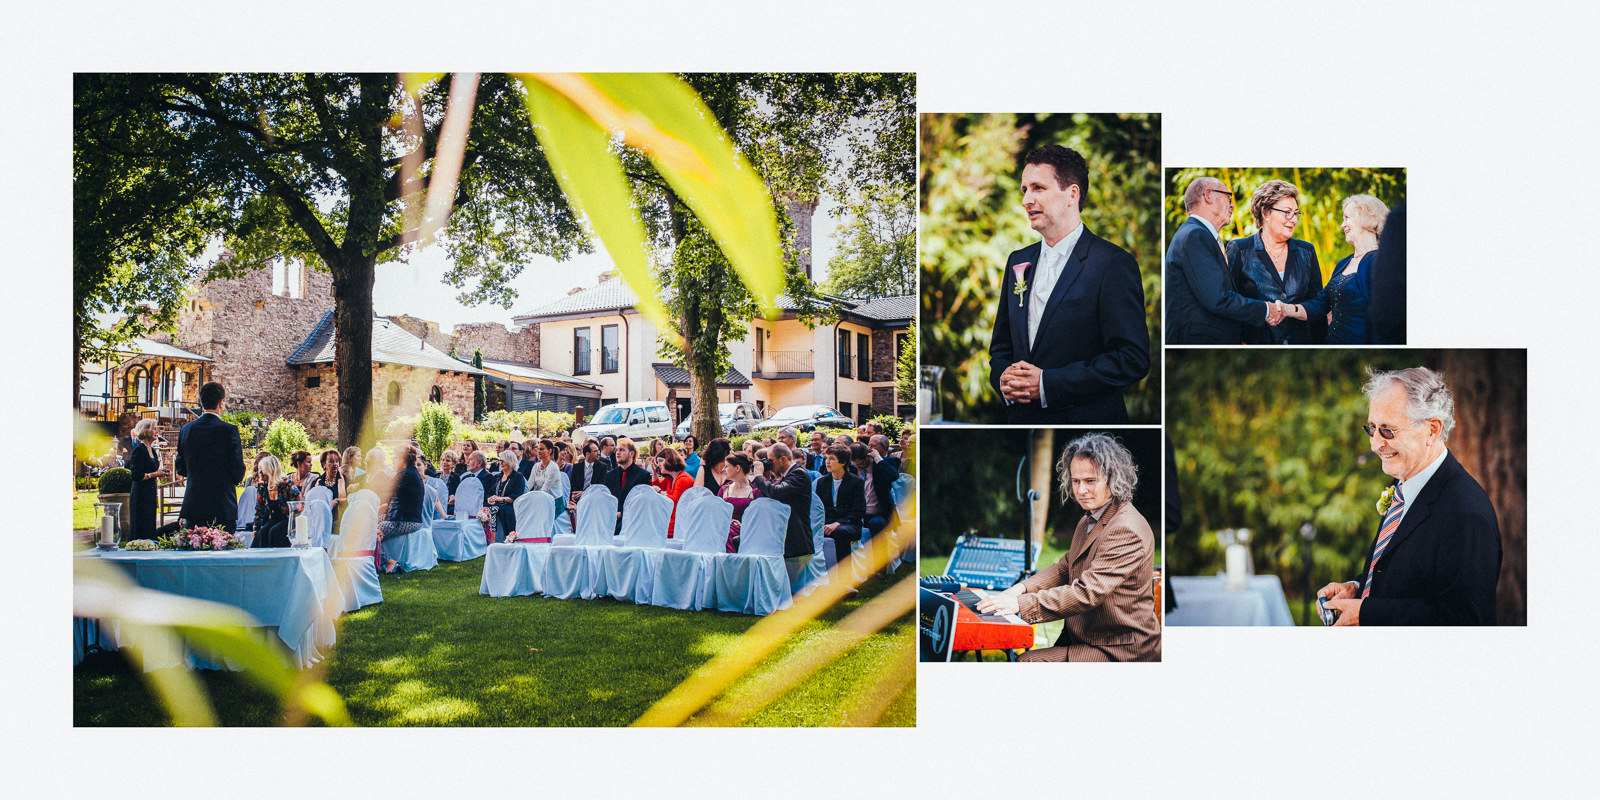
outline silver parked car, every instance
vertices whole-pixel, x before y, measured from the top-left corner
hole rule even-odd
[[[762,417],[759,410],[753,403],[742,401],[718,404],[718,426],[722,436],[729,437],[749,433],[753,426],[761,421]],[[689,435],[692,417],[683,420],[677,427],[674,433],[676,440],[681,441]]]

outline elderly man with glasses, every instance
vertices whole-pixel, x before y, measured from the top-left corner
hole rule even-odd
[[[1262,323],[1273,326],[1282,321],[1285,312],[1280,304],[1250,299],[1240,294],[1227,263],[1220,233],[1230,222],[1234,209],[1233,195],[1218,179],[1204,176],[1192,180],[1183,194],[1184,207],[1189,216],[1177,229],[1166,251],[1165,282],[1167,295],[1166,340],[1168,344],[1241,344],[1246,326]]]
[[[1454,425],[1452,394],[1440,375],[1426,368],[1419,367],[1390,372],[1372,372],[1364,389],[1369,399],[1368,423],[1363,427],[1387,474],[1396,480],[1377,503],[1381,519],[1361,573],[1349,582],[1327,584],[1317,593],[1322,606],[1334,614],[1334,625],[1493,625],[1496,620],[1496,588],[1501,561],[1501,545],[1496,513],[1484,490],[1450,453],[1445,444]]]

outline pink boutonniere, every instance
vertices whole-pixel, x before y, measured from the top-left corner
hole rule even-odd
[[[1031,262],[1024,262],[1012,266],[1016,277],[1013,293],[1017,295],[1019,308],[1023,307],[1025,295],[1027,290],[1027,282],[1024,276],[1027,268],[1031,266]]]

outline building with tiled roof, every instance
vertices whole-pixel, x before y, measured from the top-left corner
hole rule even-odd
[[[861,300],[825,297],[838,310],[836,319],[809,329],[798,318],[794,300],[778,297],[779,318],[753,321],[745,338],[729,344],[732,366],[717,382],[718,402],[751,401],[768,412],[791,405],[816,404],[831,406],[859,421],[880,414],[910,413],[894,398],[895,362],[917,311],[914,296]],[[660,348],[671,332],[660,331],[637,311],[638,296],[626,281],[609,272],[593,287],[576,289],[564,297],[515,315],[515,324],[540,328],[539,364],[543,367],[595,382],[601,387],[601,405],[623,401],[662,400],[669,403],[676,423],[690,412],[688,372],[665,362]]]

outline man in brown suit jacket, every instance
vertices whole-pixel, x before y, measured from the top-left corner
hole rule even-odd
[[[1153,533],[1148,523],[1131,504],[1138,473],[1128,450],[1108,434],[1090,434],[1070,442],[1058,465],[1063,483],[1087,513],[1078,523],[1067,556],[1004,592],[985,599],[977,606],[982,613],[1015,613],[1030,624],[1065,619],[1064,629],[1055,646],[1026,653],[1021,661],[1160,661],[1160,635],[1152,590]]]

